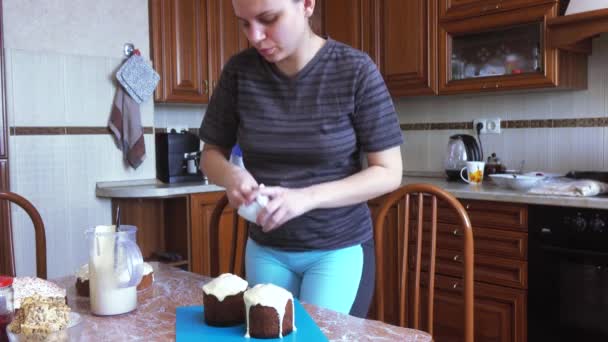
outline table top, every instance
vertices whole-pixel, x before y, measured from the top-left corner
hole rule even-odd
[[[89,298],[76,296],[74,275],[54,280],[54,282],[67,289],[68,303],[72,310],[79,313],[83,319],[83,341],[175,341],[175,314],[177,306],[202,305],[202,285],[210,280],[210,278],[159,263],[152,263],[155,280],[153,286],[138,293],[138,308],[133,312],[121,315],[104,317],[91,315],[90,311]],[[303,305],[330,341],[368,341],[380,339],[384,341],[431,341],[431,336],[422,331],[395,326],[377,321],[358,318],[308,304]]]

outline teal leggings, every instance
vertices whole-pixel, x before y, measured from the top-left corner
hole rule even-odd
[[[262,283],[272,283],[288,290],[297,298],[305,302],[348,314],[355,299],[361,278],[363,265],[363,253],[360,245],[334,250],[320,250],[296,252],[279,250],[259,245],[251,239],[248,239],[246,249],[246,274],[250,287]]]

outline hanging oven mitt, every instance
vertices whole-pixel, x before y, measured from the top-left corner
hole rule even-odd
[[[154,91],[159,81],[160,77],[158,73],[146,62],[144,58],[137,53],[133,53],[128,59],[119,69],[116,74],[117,79],[133,100],[140,104],[148,99]]]

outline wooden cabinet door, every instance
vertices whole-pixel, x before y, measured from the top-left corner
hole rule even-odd
[[[485,284],[475,282],[475,303],[474,307],[475,331],[475,342],[526,342],[527,323],[526,318],[526,292],[522,290]],[[464,315],[461,281],[456,278],[436,276],[436,284],[434,306],[434,340],[455,342],[463,341]],[[426,317],[427,311],[424,305],[421,313],[422,327],[427,327]],[[427,302],[428,292],[425,288],[422,292],[422,304]]]
[[[150,13],[152,45],[152,54],[154,66],[161,76],[161,80],[154,99],[160,102],[207,103],[209,99],[209,70],[207,24],[207,3],[203,0],[150,0]]]
[[[236,223],[235,216],[235,209],[228,207],[223,213],[220,222],[220,234],[216,239],[212,237],[210,226],[211,215],[218,201],[224,193],[222,192],[191,194],[191,235],[190,233],[192,273],[193,272],[208,276],[212,276],[212,263],[217,262],[211,252],[212,247],[217,247],[220,252],[220,261],[230,260],[228,254],[231,250],[222,246],[212,245],[218,243],[218,241],[232,241],[233,227]],[[229,268],[220,263],[220,270]]]
[[[446,21],[439,23],[438,62],[439,94],[474,93],[496,91],[541,88],[584,89],[587,85],[587,60],[585,55],[562,51],[550,47],[546,44],[547,30],[547,20],[557,16],[559,7],[557,1],[543,4],[459,20]],[[513,62],[508,62],[509,57],[513,58]]]
[[[208,8],[209,31],[208,34],[209,39],[210,83],[211,94],[218,81],[223,67],[230,58],[232,56],[245,49],[249,46],[248,41],[240,26],[238,19],[234,13],[232,2],[224,0],[207,0]]]
[[[439,14],[441,20],[446,20],[471,17],[499,12],[550,2],[556,2],[556,0],[439,0]]]
[[[380,37],[379,66],[389,90],[392,96],[399,96],[433,94],[437,92],[436,24],[437,20],[436,7],[436,1],[418,0],[383,0],[379,3],[379,31]]]
[[[320,25],[322,34],[327,35],[334,40],[341,42],[368,53],[373,60],[377,61],[376,41],[375,36],[377,33],[375,27],[378,19],[377,14],[377,2],[370,0],[323,0],[317,2],[315,12],[318,12],[315,16],[320,17],[321,25],[313,16],[313,29],[317,29]]]

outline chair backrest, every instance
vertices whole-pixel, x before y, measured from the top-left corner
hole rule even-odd
[[[428,278],[427,314],[426,321],[428,325],[426,330],[433,336],[434,295],[435,285],[435,267],[437,236],[437,208],[438,198],[456,211],[462,227],[463,246],[464,308],[464,342],[472,342],[474,338],[474,314],[473,273],[474,259],[472,227],[466,210],[457,199],[447,192],[431,184],[409,184],[402,187],[387,196],[377,209],[374,221],[374,236],[376,248],[376,318],[383,321],[385,314],[385,281],[394,277],[386,272],[386,258],[383,258],[383,250],[389,241],[385,241],[387,235],[398,237],[397,245],[402,247],[396,255],[402,259],[398,262],[399,267],[398,276],[399,325],[424,330],[421,326],[421,279],[423,239],[423,224],[425,220],[431,224],[430,232],[431,236],[429,249]],[[410,230],[411,215],[415,209],[416,226]],[[424,214],[425,204],[430,200],[431,215]],[[397,226],[398,232],[387,232],[385,228]],[[415,235],[417,241],[410,241],[410,235]],[[413,271],[413,279],[408,279],[408,274]],[[417,202],[412,205],[411,197],[415,197]],[[409,305],[407,300],[414,300]],[[398,210],[394,210],[397,205]]]
[[[213,259],[211,263],[211,276],[215,277],[223,273],[232,273],[244,278],[245,276],[245,267],[244,263],[245,249],[248,233],[248,225],[246,221],[238,215],[236,210],[227,208],[229,202],[227,196],[224,194],[217,203],[212,213],[210,220],[210,239],[211,243],[210,250],[210,254]]]
[[[35,231],[36,255],[36,263],[37,277],[44,279],[48,278],[47,277],[46,248],[46,241],[44,225],[41,216],[33,204],[23,197],[13,192],[0,192],[0,201],[5,200],[18,205],[26,211],[33,223]]]

